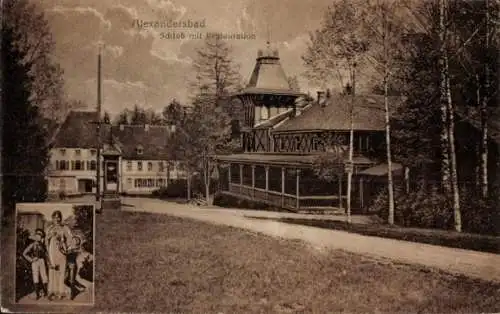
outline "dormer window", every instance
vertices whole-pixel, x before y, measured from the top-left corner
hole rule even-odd
[[[81,156],[81,150],[80,149],[76,149],[75,151],[75,155],[77,156]]]
[[[143,153],[143,147],[140,145],[136,147],[136,152],[138,155],[142,155]]]
[[[97,152],[96,149],[91,149],[90,152],[92,156],[95,156]]]
[[[66,149],[60,149],[60,154],[64,156],[66,152]]]

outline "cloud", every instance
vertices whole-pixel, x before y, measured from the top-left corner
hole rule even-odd
[[[60,6],[56,6],[51,9],[48,10],[49,12],[60,13],[64,15],[72,14],[73,13],[77,13],[81,15],[92,15],[98,18],[102,24],[104,24],[107,29],[111,28],[111,22],[105,19],[103,14],[99,12],[95,9],[90,7],[75,7],[73,8]]]

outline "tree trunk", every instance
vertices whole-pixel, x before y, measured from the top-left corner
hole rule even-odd
[[[386,145],[387,161],[388,169],[387,167],[388,175],[388,191],[389,213],[388,222],[390,225],[394,224],[394,192],[392,170],[392,162],[390,142],[390,115],[388,101],[388,86],[387,73],[384,79],[384,97],[385,113],[386,135]]]
[[[187,172],[187,199],[188,201],[191,200],[191,174],[189,170]]]
[[[450,179],[450,165],[449,142],[449,127],[448,129],[449,119],[447,101],[446,93],[447,94],[446,78],[445,59],[446,52],[445,43],[445,0],[440,0],[439,4],[440,6],[439,32],[440,42],[440,56],[439,60],[440,76],[440,105],[442,129],[441,130],[441,149],[442,153],[441,172],[442,185],[444,193],[448,197],[450,197],[452,191]]]
[[[405,167],[404,169],[404,173],[405,189],[406,194],[409,194],[410,190],[410,171],[409,167]]]
[[[481,194],[484,199],[488,197],[488,132],[487,119],[488,121],[487,113],[488,103],[490,95],[489,88],[490,90],[490,83],[489,70],[490,65],[489,38],[489,24],[490,20],[489,15],[489,0],[486,0],[486,20],[485,43],[485,49],[487,57],[485,64],[485,81],[483,97],[481,105],[481,110],[480,114],[481,118],[481,149],[482,147],[481,156]]]
[[[448,70],[448,59],[446,54],[445,57],[446,81],[447,100],[449,115],[449,151],[451,162],[451,179],[453,195],[453,205],[455,225],[455,230],[461,233],[462,229],[460,202],[457,169],[457,165],[455,145],[454,126],[454,107],[452,101],[451,95],[450,82]]]
[[[349,150],[349,164],[350,164],[349,168],[347,172],[347,222],[351,224],[351,205],[352,183],[352,174],[354,165],[353,164],[353,143],[354,139],[353,120],[354,95],[353,93],[352,100],[350,111],[350,127]]]
[[[444,0],[440,0],[440,33],[441,45],[440,50],[442,63],[441,74],[441,90],[442,110],[444,105],[445,112],[448,117],[447,122],[444,126],[445,130],[447,130],[448,144],[449,168],[451,175],[451,188],[453,205],[455,228],[456,232],[461,232],[462,228],[460,206],[460,202],[458,182],[457,171],[457,165],[455,148],[454,129],[454,109],[451,96],[448,56],[444,41],[446,37],[445,20],[445,15],[447,10],[447,6]]]

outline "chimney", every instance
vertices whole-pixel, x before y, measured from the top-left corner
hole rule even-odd
[[[119,126],[120,131],[123,131],[124,130],[124,126],[125,125],[121,124]]]
[[[149,131],[149,126],[150,128],[149,124],[146,124],[144,125],[145,131]]]
[[[324,94],[326,93],[322,91],[317,91],[317,102],[318,104],[322,104]]]

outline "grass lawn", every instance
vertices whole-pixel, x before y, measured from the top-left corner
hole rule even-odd
[[[96,306],[90,311],[213,313],[250,313],[305,312],[327,313],[340,312],[441,313],[500,312],[500,285],[445,274],[420,268],[372,260],[362,257],[338,251],[319,251],[299,241],[280,240],[238,229],[208,224],[201,222],[160,215],[114,211],[106,211],[97,217],[96,248]]]

